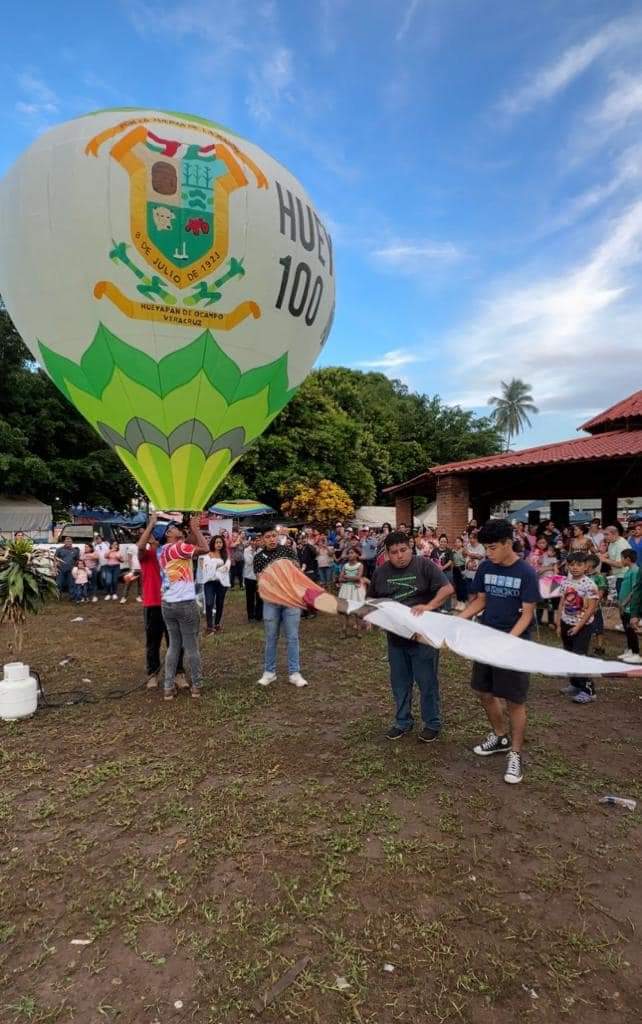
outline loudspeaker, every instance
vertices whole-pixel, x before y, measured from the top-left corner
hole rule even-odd
[[[568,527],[569,523],[570,501],[551,501],[550,506],[550,517],[558,528]]]

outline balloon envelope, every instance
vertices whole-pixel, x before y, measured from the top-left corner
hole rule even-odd
[[[147,110],[119,110],[94,113],[59,126],[39,137],[0,183],[0,295],[26,344],[60,389],[115,450],[152,501],[158,506],[187,509],[202,508],[234,464],[290,399],[314,363],[328,335],[334,312],[334,264],[331,238],[301,185],[286,169],[253,144],[200,117]]]

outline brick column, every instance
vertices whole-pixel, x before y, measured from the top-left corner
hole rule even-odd
[[[469,489],[466,475],[451,475],[437,476],[437,520],[439,529],[447,533],[449,540],[453,541],[455,537],[463,533],[468,522],[469,502]]]
[[[401,524],[405,524],[409,529],[412,528],[414,521],[414,505],[413,496],[407,497],[397,497],[395,501],[395,524],[398,528]]]

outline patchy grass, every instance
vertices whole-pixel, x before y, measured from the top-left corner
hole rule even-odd
[[[269,1024],[386,1024],[425,1021],[505,1024],[531,1014],[544,1024],[580,1020],[585,1024],[638,1021],[640,816],[597,804],[603,792],[642,796],[633,768],[640,741],[640,682],[604,682],[597,704],[580,709],[558,696],[559,680],[534,679],[524,785],[504,786],[501,758],[476,759],[470,747],[488,729],[467,684],[469,668],[454,657],[441,658],[444,735],[428,748],[410,737],[391,745],[382,737],[391,717],[384,640],[378,633],[342,640],[336,621],[322,617],[302,623],[303,667],[312,686],[300,692],[281,681],[267,692],[255,685],[261,669],[262,629],[244,623],[241,595],[230,595],[223,633],[203,641],[207,688],[200,705],[184,697],[169,705],[141,689],[123,699],[39,712],[32,721],[0,725],[0,1021],[11,1024],[60,1022],[142,1024],[184,1019],[197,1024],[243,1024],[258,1017],[256,1000],[304,956],[310,961],[259,1017]],[[88,688],[97,696],[136,685],[143,667],[142,615],[139,606],[89,606],[79,624],[65,602],[31,625],[26,654],[51,691]]]

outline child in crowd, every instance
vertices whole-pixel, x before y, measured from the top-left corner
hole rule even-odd
[[[593,654],[602,656],[605,654],[604,639],[604,619],[601,605],[608,595],[608,583],[606,577],[600,572],[601,560],[598,554],[589,553],[587,565],[587,574],[598,589],[599,601],[593,624]]]
[[[88,583],[89,575],[83,558],[79,558],[78,561],[71,571],[72,578],[74,583],[73,598],[74,603],[86,603],[88,600]]]
[[[334,559],[334,547],[329,544],[325,535],[320,535],[317,545],[317,558],[319,581],[322,586],[328,588],[332,582]]]
[[[98,580],[100,556],[92,543],[86,543],[83,558],[88,577],[87,592],[88,599],[95,603],[99,600],[96,594]]]
[[[637,632],[631,625],[631,601],[638,582],[639,570],[637,566],[637,553],[632,549],[625,549],[621,555],[621,559],[626,569],[622,579],[618,597],[619,609],[628,647],[619,659],[628,664],[642,664],[642,660]]]
[[[439,537],[438,545],[434,547],[431,556],[432,561],[439,566],[446,577],[449,583],[454,584],[453,569],[454,565],[453,556],[453,552],[449,545],[447,535],[442,533]],[[445,613],[450,613],[453,608],[450,597],[442,606],[440,610]]]
[[[464,552],[464,542],[463,537],[459,536],[455,539],[452,555],[453,567],[453,583],[455,587],[457,606],[457,610],[462,610],[466,603],[467,597],[467,586],[464,574],[466,559]]]
[[[541,535],[537,540],[533,548],[527,557],[527,561],[534,569],[537,574],[541,595],[550,593],[550,580],[542,580],[542,578],[556,575],[558,571],[558,559],[553,545],[548,537]],[[538,625],[543,626],[544,614],[546,610],[549,628],[555,629],[554,618],[560,598],[543,596],[537,606],[536,613]],[[549,584],[548,589],[542,589],[545,584]]]
[[[364,572],[363,564],[359,559],[359,552],[355,547],[351,547],[348,552],[347,562],[341,568],[339,579],[340,587],[338,597],[348,601],[360,602],[365,599]],[[344,617],[344,627],[343,636],[347,638],[349,621],[351,618],[356,636],[361,637],[360,626],[361,620],[358,616],[348,615]]]
[[[570,551],[567,558],[568,577],[561,583],[561,597],[556,616],[556,626],[565,650],[587,656],[592,638],[592,627],[599,600],[599,593],[595,584],[586,573],[589,567],[587,551]],[[573,677],[573,682],[559,692],[572,698],[575,703],[586,704],[593,702],[596,698],[593,681],[590,677]]]

